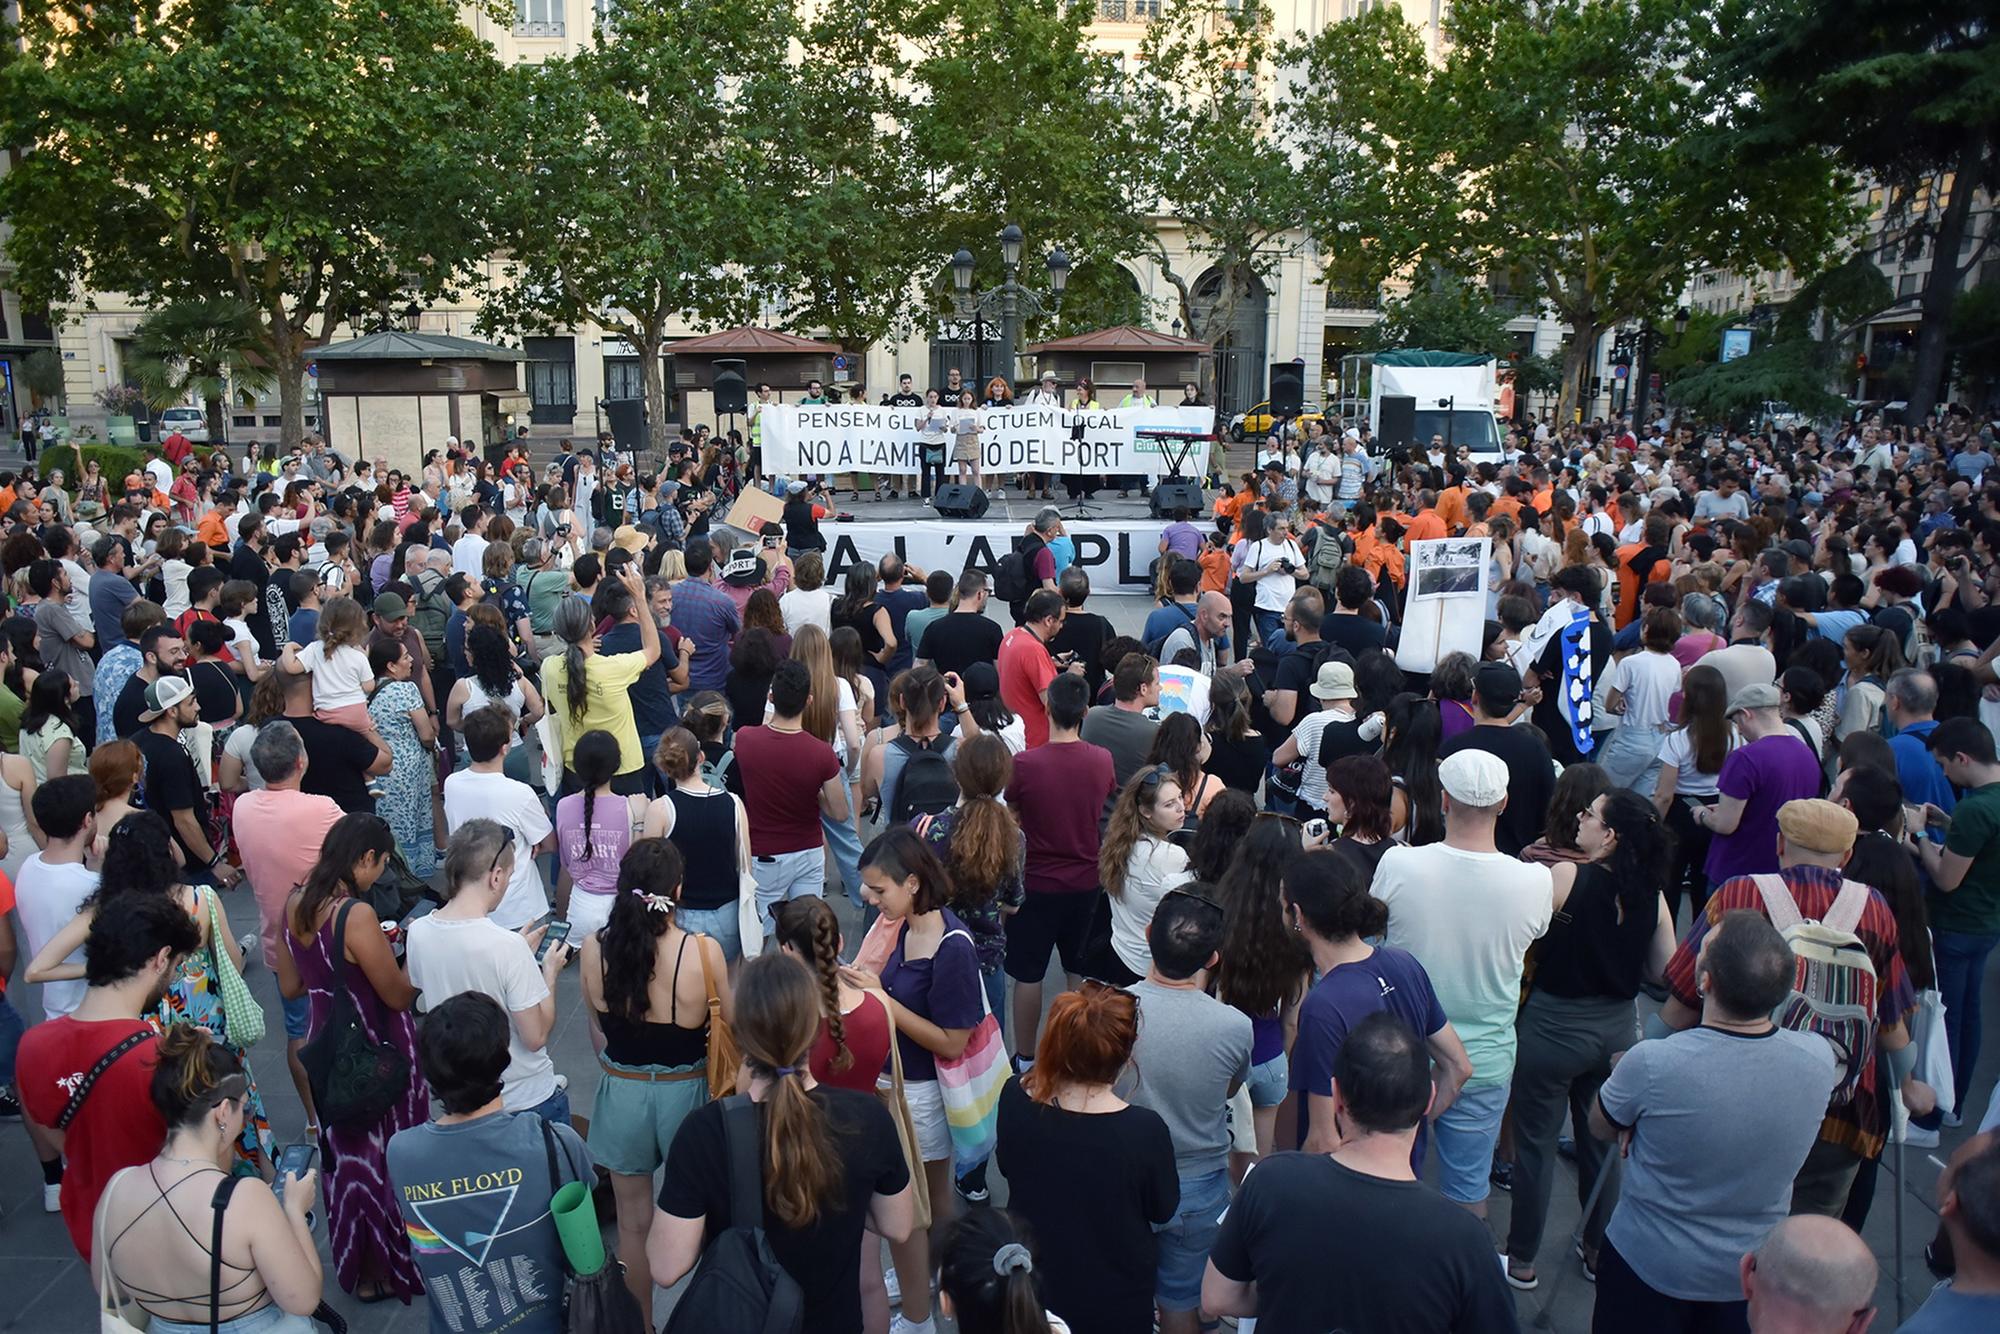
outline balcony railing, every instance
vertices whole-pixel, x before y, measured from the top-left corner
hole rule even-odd
[[[1161,0],[1097,0],[1097,19],[1104,22],[1149,22],[1158,18],[1161,11]]]
[[[1379,288],[1336,288],[1328,288],[1326,295],[1326,308],[1330,310],[1350,310],[1371,311],[1380,309],[1381,301]]]

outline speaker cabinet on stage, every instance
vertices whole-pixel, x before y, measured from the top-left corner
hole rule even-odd
[[[1379,424],[1377,435],[1378,446],[1386,450],[1409,450],[1414,446],[1415,420],[1415,397],[1385,395],[1380,398]]]
[[[1303,412],[1304,366],[1297,362],[1270,362],[1268,374],[1268,397],[1271,415],[1281,417],[1294,417]]]
[[[939,486],[934,501],[935,511],[942,517],[973,519],[981,518],[988,512],[989,498],[983,489],[966,484],[950,483]]]
[[[1206,510],[1206,504],[1202,488],[1198,482],[1174,479],[1159,483],[1152,492],[1150,503],[1152,518],[1161,518],[1180,510],[1188,510],[1198,515]]]
[[[641,454],[648,449],[644,399],[602,400],[602,406],[606,420],[618,449]]]
[[[727,415],[742,415],[747,413],[747,362],[742,359],[716,359],[712,361],[713,375],[712,388],[715,414],[719,417]]]

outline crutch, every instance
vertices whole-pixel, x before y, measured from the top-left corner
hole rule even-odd
[[[1618,1170],[1618,1153],[1616,1143],[1607,1153],[1603,1165],[1582,1209],[1578,1224],[1571,1235],[1571,1256],[1565,1256],[1561,1272],[1556,1276],[1540,1309],[1532,1322],[1533,1327],[1552,1331],[1553,1311],[1557,1299],[1572,1272],[1567,1260],[1580,1251],[1584,1235],[1607,1182]],[[1582,1133],[1589,1134],[1588,1128],[1584,1128]]]

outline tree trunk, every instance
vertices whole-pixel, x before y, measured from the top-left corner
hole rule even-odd
[[[1915,423],[1928,416],[1942,395],[1949,362],[1950,319],[1962,272],[1957,258],[1969,224],[1974,190],[1971,183],[1982,178],[1981,166],[1986,150],[1985,138],[1974,135],[1961,151],[1952,192],[1933,239],[1932,260],[1922,294],[1917,346],[1906,411],[1907,420]]]
[[[1563,314],[1573,330],[1571,341],[1564,355],[1558,405],[1558,426],[1577,421],[1596,344],[1601,331],[1594,315]]]
[[[305,371],[307,360],[307,341],[304,329],[280,301],[267,313],[272,371],[279,389],[281,419],[279,449],[280,455],[298,449],[305,435],[304,424]],[[359,454],[356,446],[350,442],[349,448]],[[327,423],[321,422],[321,430],[325,430]]]
[[[204,408],[211,445],[222,443],[226,440],[227,416],[224,399],[220,396],[211,396],[204,400]]]
[[[644,449],[647,454],[662,453],[668,419],[666,390],[662,357],[664,342],[661,323],[655,322],[645,327],[634,341],[641,359],[646,416]]]

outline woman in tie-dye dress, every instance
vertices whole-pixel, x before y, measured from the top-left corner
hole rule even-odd
[[[396,1297],[406,1302],[423,1289],[386,1169],[387,1142],[396,1132],[425,1122],[429,1104],[418,1067],[412,1010],[417,994],[404,975],[365,896],[382,871],[396,843],[388,825],[374,814],[344,815],[325,836],[321,858],[287,905],[287,952],[278,955],[280,988],[285,996],[310,998],[309,1036],[316,1037],[330,1021],[336,988],[351,996],[370,1041],[395,1045],[405,1056],[407,1073],[388,1110],[374,1123],[334,1125],[322,1120],[322,1195],[326,1202],[331,1250],[340,1287],[367,1302]],[[347,911],[341,949],[333,947],[343,909]]]

